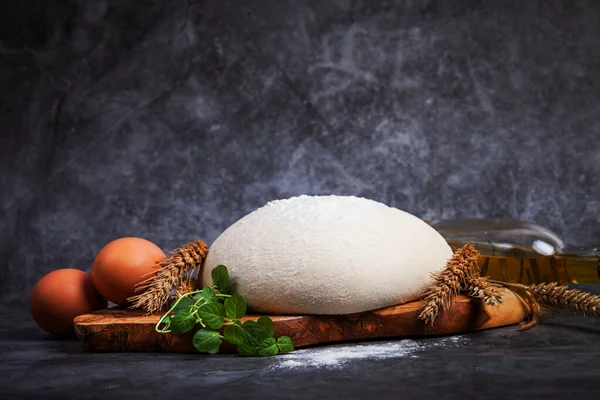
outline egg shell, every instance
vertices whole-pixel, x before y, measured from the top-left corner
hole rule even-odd
[[[30,297],[30,312],[37,325],[44,330],[54,335],[66,335],[74,332],[73,319],[80,315],[89,313],[107,307],[107,302],[95,288],[90,273],[76,269],[69,268],[52,271],[39,280],[32,290]]]
[[[102,248],[95,258],[92,268],[92,277],[94,285],[105,298],[118,305],[128,305],[128,298],[140,293],[135,291],[135,286],[142,281],[152,276],[159,267],[158,263],[165,259],[165,253],[155,244],[143,238],[131,237],[124,237],[111,242]]]

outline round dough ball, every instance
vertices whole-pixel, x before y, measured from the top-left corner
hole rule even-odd
[[[432,282],[431,274],[440,271],[452,255],[451,248],[440,234],[422,220],[408,213],[368,199],[346,196],[302,196],[283,200],[274,201],[240,219],[219,236],[210,248],[202,274],[203,285],[211,284],[211,269],[221,264],[228,267],[233,289],[245,296],[251,309],[257,312],[272,314],[341,314],[361,312],[394,305],[417,299]]]

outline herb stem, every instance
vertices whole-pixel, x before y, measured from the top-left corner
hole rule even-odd
[[[198,309],[202,306],[206,304],[206,300],[203,298],[201,298],[195,302],[192,306],[194,308]],[[200,305],[199,303],[201,302],[204,301],[205,303]]]
[[[177,300],[167,312],[160,318],[155,327],[155,331],[159,333],[167,333],[171,332],[170,330],[166,329],[160,329],[159,327],[166,317],[170,316],[170,315],[174,310],[181,300],[185,297],[193,295],[201,292],[201,290],[197,290],[197,291],[190,292],[183,295],[178,299]]]

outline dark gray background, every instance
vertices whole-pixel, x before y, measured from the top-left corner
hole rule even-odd
[[[302,194],[344,194],[368,197],[428,219],[463,217],[499,217],[532,220],[553,229],[570,244],[600,244],[600,47],[600,5],[594,1],[236,1],[3,1],[0,14],[1,156],[0,173],[0,291],[4,304],[25,304],[30,288],[45,272],[69,266],[89,270],[95,253],[111,239],[131,235],[146,237],[167,251],[199,236],[209,244],[232,222],[270,200]]]

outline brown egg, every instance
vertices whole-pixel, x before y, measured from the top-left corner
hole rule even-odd
[[[92,273],[93,283],[100,293],[111,302],[121,305],[128,305],[127,298],[140,293],[135,291],[136,284],[150,277],[158,267],[157,263],[165,259],[165,253],[155,244],[145,239],[133,237],[128,237],[115,240],[107,244],[98,254],[93,262]]]
[[[30,312],[37,325],[44,330],[55,335],[62,335],[74,332],[73,319],[77,316],[95,311],[107,307],[107,302],[93,286],[91,274],[77,269],[60,269],[49,273],[40,279],[33,289],[30,296]]]

